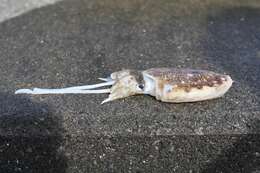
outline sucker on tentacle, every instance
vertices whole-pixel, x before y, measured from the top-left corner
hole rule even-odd
[[[29,89],[21,89],[16,91],[15,94],[81,94],[104,93],[110,93],[108,98],[103,101],[102,104],[113,100],[139,94],[148,94],[154,96],[158,100],[165,102],[193,102],[217,98],[223,96],[229,89],[232,85],[233,82],[230,76],[216,73],[211,71],[187,69],[165,68],[153,68],[143,71],[127,70],[118,71],[111,74],[110,77],[104,78],[98,78],[104,82],[99,84],[79,86],[57,89],[43,89],[39,88]],[[106,86],[113,86],[108,89],[95,89]]]

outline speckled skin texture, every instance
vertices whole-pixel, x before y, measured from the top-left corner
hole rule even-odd
[[[241,173],[257,173],[260,169],[260,125],[260,35],[260,0],[202,0],[133,0],[65,0],[55,4],[34,10],[0,24],[0,136],[0,171],[6,173],[93,173],[97,172],[162,173],[209,173]],[[88,95],[53,95],[47,96],[13,95],[15,89],[36,87],[49,88],[56,88],[97,83],[99,77],[104,77],[123,68],[130,69],[147,69],[153,67],[169,67],[203,69],[229,74],[235,82],[225,97],[204,102],[173,104],[160,102],[153,97],[139,95],[101,105],[100,102],[106,98],[108,94]]]
[[[146,70],[142,73],[151,77],[155,82],[155,90],[152,95],[156,96],[156,99],[161,100],[165,102],[191,102],[207,100],[223,96],[228,90],[232,84],[232,80],[228,75],[224,75],[216,73],[211,71],[201,70],[188,69],[166,68],[154,68]]]
[[[176,87],[182,88],[186,91],[188,92],[192,89],[190,88],[195,88],[202,89],[203,86],[207,86],[211,87],[223,84],[223,82],[227,81],[226,76],[221,74],[215,73],[210,71],[202,70],[185,69],[169,68],[153,68],[145,71],[143,72],[146,73],[159,80],[172,85],[176,85]]]

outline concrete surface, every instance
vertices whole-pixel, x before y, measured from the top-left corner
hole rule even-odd
[[[54,3],[62,0],[0,0],[0,22],[20,15],[36,8],[39,8],[50,4],[54,4]]]
[[[166,0],[160,1],[124,1],[110,0],[102,1],[80,0],[66,0],[40,8],[0,23],[0,87],[1,91],[0,96],[0,168],[6,172],[157,172],[260,172],[260,67],[260,3],[256,1],[170,1]],[[172,104],[162,103],[149,96],[137,96],[100,105],[107,95],[89,95],[33,96],[13,95],[14,91],[19,88],[42,87],[62,87],[99,82],[97,78],[106,76],[112,72],[123,68],[144,69],[152,67],[185,67],[210,70],[230,74],[235,81],[234,86],[223,98],[199,103]]]

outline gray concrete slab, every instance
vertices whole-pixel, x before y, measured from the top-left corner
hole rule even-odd
[[[54,3],[62,0],[42,0],[38,1],[32,0],[0,0],[0,22],[4,22],[3,21],[20,15],[36,8],[39,8],[50,4],[54,4]]]
[[[260,21],[259,2],[255,1],[242,2],[232,1],[227,2],[223,1],[110,1],[65,0],[55,4],[40,8],[1,23],[0,28],[0,78],[0,101],[1,105],[0,130],[3,157],[0,164],[7,171],[35,172],[39,168],[43,172],[171,172],[248,172],[259,171],[260,113],[259,97],[260,61],[259,49],[260,41]],[[97,78],[106,76],[112,72],[123,68],[144,69],[153,67],[183,67],[212,70],[218,72],[230,74],[235,81],[234,85],[224,98],[204,102],[179,104],[162,103],[149,96],[135,96],[102,105],[100,103],[107,95],[22,96],[13,94],[17,88],[44,87],[64,87],[98,82]],[[20,152],[14,157],[14,151]]]

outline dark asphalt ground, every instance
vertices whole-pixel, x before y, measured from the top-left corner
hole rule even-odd
[[[260,1],[252,1],[179,1],[146,1],[142,0],[134,1],[104,0],[97,1],[85,0],[65,0],[58,3],[34,10],[0,24],[0,157],[0,172],[53,172],[57,173],[92,172],[248,172],[260,172]],[[105,77],[112,72],[123,68],[146,69],[153,67],[182,67],[211,70],[229,74],[235,81],[234,85],[223,98],[204,102],[179,104],[162,103],[149,96],[135,96],[102,105],[99,104],[108,95],[60,95],[40,96],[14,95],[15,89],[36,87],[53,88],[96,83],[98,77]]]

